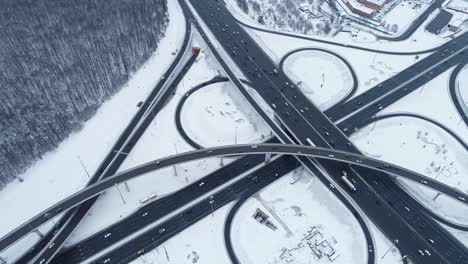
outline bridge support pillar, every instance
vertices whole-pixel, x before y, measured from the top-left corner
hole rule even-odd
[[[265,156],[265,163],[266,163],[270,162],[271,158],[271,153],[267,153]]]
[[[43,238],[44,236],[41,232],[41,231],[37,229],[36,228],[33,232],[37,234],[39,237],[39,238]]]

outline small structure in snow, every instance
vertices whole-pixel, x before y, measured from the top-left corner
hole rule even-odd
[[[192,46],[192,55],[196,57],[198,56],[201,50],[201,48],[197,46]]]
[[[320,231],[315,227],[312,227],[308,232],[305,237],[306,238],[307,244],[311,250],[318,259],[320,259],[324,256],[327,256],[330,261],[333,261],[338,255],[335,250],[331,245],[324,237]]]
[[[272,222],[268,220],[269,218],[269,216],[264,212],[258,208],[257,208],[255,212],[252,216],[255,220],[261,224],[265,225],[271,229],[274,230],[278,229],[277,228]]]
[[[450,12],[443,10],[441,10],[439,14],[427,25],[425,29],[430,32],[436,35],[438,35],[449,23],[453,16]]]

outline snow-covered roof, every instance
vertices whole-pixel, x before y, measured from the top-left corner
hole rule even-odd
[[[355,9],[365,13],[371,15],[375,12],[375,10],[368,7],[363,4],[360,3],[355,0],[347,0],[347,3]]]
[[[387,1],[388,0],[365,0],[367,1],[374,4],[381,5],[385,4]]]

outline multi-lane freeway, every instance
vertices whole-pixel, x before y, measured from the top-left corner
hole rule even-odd
[[[282,127],[293,139],[279,135],[281,131],[275,130],[275,134],[284,142],[307,144],[312,141],[315,145],[359,153],[346,137],[364,123],[360,121],[371,118],[382,109],[408,94],[454,65],[466,61],[467,57],[465,53],[467,33],[434,50],[433,54],[365,93],[345,103],[331,109],[324,114],[311,104],[280,68],[276,67],[243,29],[239,26],[219,0],[189,1],[198,16],[192,18],[200,31],[204,31],[197,22],[204,21],[204,25],[229,54],[231,59],[244,73],[252,83],[254,87],[271,107],[275,110],[276,117],[281,121]],[[332,177],[328,179],[323,176],[322,180],[337,181],[342,170],[346,170],[359,188],[359,193],[348,191],[348,195],[364,210],[386,235],[393,239],[402,253],[407,254],[415,261],[426,261],[423,263],[466,263],[466,248],[458,242],[432,220],[416,201],[410,197],[385,175],[364,169],[344,166],[339,163],[312,160],[300,158],[301,163],[316,173],[318,163]],[[406,177],[413,178],[417,175],[419,182],[443,191],[460,201],[466,202],[465,195],[449,187],[430,180],[420,179],[420,175],[410,172]],[[48,259],[55,254],[56,251],[37,260]],[[67,233],[73,231],[73,225],[68,225]],[[239,86],[235,76],[228,76]],[[393,218],[395,226],[387,227]],[[412,213],[406,212],[402,208],[411,208]],[[393,173],[386,168],[379,170],[388,173]],[[60,212],[70,208],[66,206],[60,208]],[[337,128],[331,120],[339,121]],[[254,105],[257,111],[261,110],[258,105]],[[381,213],[388,210],[388,216]],[[349,160],[344,160],[349,163],[357,164]],[[186,11],[185,3],[181,2]],[[428,243],[434,240],[438,243]]]
[[[265,101],[274,108],[277,117],[299,143],[306,144],[309,138],[315,145],[359,152],[341,131],[320,111],[312,104],[305,97],[289,78],[282,73],[276,74],[277,69],[274,64],[256,43],[236,22],[221,1],[189,1],[199,16],[228,53],[230,57],[254,85]],[[377,176],[373,172],[357,168],[346,170],[351,177],[364,190],[354,194],[350,194],[363,210],[391,240],[398,241],[400,251],[406,252],[412,260],[429,263],[464,263],[468,260],[466,247],[419,209],[420,205],[394,182],[383,175]],[[449,64],[465,56],[466,43],[468,34],[466,32],[456,40],[447,43],[432,55],[424,59],[400,73],[399,79],[393,78],[381,84],[379,89],[372,90],[376,94],[368,93],[369,100],[360,104],[369,104],[364,112],[370,113],[381,106],[371,104],[377,99],[393,90],[398,91],[397,95],[409,91],[402,87],[407,85],[419,87],[420,83],[432,78],[445,64]],[[338,173],[329,171],[340,166],[336,164],[324,164],[325,169],[338,181]],[[391,212],[383,218],[382,211]],[[427,250],[430,254],[421,254],[422,249]],[[435,237],[438,243],[430,243]],[[350,114],[351,110],[343,113]],[[383,94],[383,90],[390,90]]]
[[[66,198],[45,210],[34,217],[30,220],[1,239],[0,244],[0,248],[5,248],[14,242],[57,215],[78,205],[123,182],[139,177],[148,173],[178,164],[214,157],[245,155],[262,154],[285,154],[299,156],[313,157],[328,160],[332,160],[367,168],[376,171],[380,171],[417,182],[424,180],[432,183],[436,183],[436,181],[423,175],[409,170],[402,167],[359,154],[325,148],[302,145],[280,144],[271,144],[247,144],[226,146],[209,148],[182,153],[155,160],[116,174],[87,187]],[[442,186],[444,192],[451,197],[468,205],[468,196],[460,191],[446,185],[440,184],[436,186]]]

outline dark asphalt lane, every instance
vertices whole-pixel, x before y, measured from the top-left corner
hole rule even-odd
[[[460,73],[465,67],[468,63],[468,59],[463,62],[457,66],[452,72],[450,76],[449,83],[449,88],[450,94],[452,101],[456,108],[458,113],[463,120],[466,126],[468,127],[468,117],[463,108],[462,104],[465,104],[459,96],[457,96],[456,88],[457,86],[457,80]],[[468,87],[463,87],[464,89],[468,89]]]
[[[284,64],[287,59],[291,56],[299,52],[306,51],[318,51],[330,54],[331,55],[336,57],[343,62],[348,69],[352,77],[353,82],[352,85],[350,92],[344,97],[337,102],[334,107],[340,106],[341,105],[352,97],[356,92],[358,88],[358,78],[354,69],[350,63],[342,56],[332,51],[326,49],[318,48],[313,48],[309,47],[307,48],[302,48],[293,50],[284,55],[281,59],[278,66],[281,71],[284,75],[287,75],[284,70]]]
[[[378,112],[383,108],[387,106],[388,96],[394,96],[400,98],[414,91],[449,69],[455,65],[467,60],[468,56],[466,50],[468,42],[468,32],[460,38],[447,43],[451,47],[446,47],[412,65],[404,70],[345,103],[335,108],[331,111],[327,111],[327,114],[331,120],[339,120],[355,112],[361,113],[352,115],[356,118],[360,118],[361,115],[372,115]],[[352,119],[346,120],[351,123]],[[453,56],[448,59],[448,55]]]
[[[140,256],[139,251],[143,250],[147,252],[159,246],[168,239],[207,216],[221,207],[234,200],[244,193],[255,193],[273,182],[289,172],[293,168],[297,166],[297,162],[292,156],[283,156],[278,158],[275,163],[268,163],[263,167],[253,172],[224,189],[217,192],[210,197],[202,201],[197,203],[190,208],[158,225],[138,237],[131,240],[124,245],[115,249],[94,261],[91,263],[104,263],[107,259],[109,263],[127,263],[135,259]],[[160,230],[164,230],[161,234]],[[277,173],[270,173],[273,171]]]

